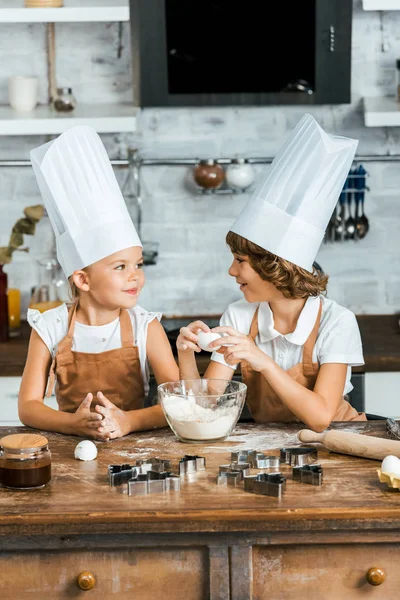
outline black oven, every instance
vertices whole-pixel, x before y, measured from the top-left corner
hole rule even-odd
[[[275,2],[263,0],[204,0],[197,2],[186,0],[130,0],[131,39],[135,104],[142,107],[159,106],[218,106],[322,104],[350,103],[352,0],[282,0]]]

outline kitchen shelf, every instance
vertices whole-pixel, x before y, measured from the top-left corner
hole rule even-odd
[[[59,113],[47,105],[39,105],[30,113],[18,113],[7,105],[0,106],[0,135],[6,135],[10,136],[19,135],[60,134],[71,127],[79,125],[89,125],[99,133],[132,132],[136,130],[136,116],[138,109],[132,105],[98,104],[78,104],[72,113]]]
[[[364,122],[366,127],[385,127],[400,126],[400,102],[398,102],[396,97],[368,97],[364,99]]]
[[[363,0],[363,9],[373,11],[385,11],[400,10],[400,0]]]
[[[60,8],[24,8],[24,0],[0,0],[0,23],[34,23],[57,22],[98,22],[129,21],[129,5],[128,0],[64,0],[64,7]]]

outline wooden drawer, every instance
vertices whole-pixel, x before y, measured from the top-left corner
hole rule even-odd
[[[349,600],[362,598],[381,599],[387,600],[398,597],[400,586],[400,546],[393,544],[375,544],[353,545],[337,545],[258,547],[253,547],[253,575],[254,579],[253,600],[264,600],[269,597],[275,600]],[[380,585],[374,586],[367,582],[366,574],[371,567],[378,567],[384,570],[387,579]]]
[[[110,598],[144,600],[158,600],[163,597],[172,600],[204,600],[209,595],[208,570],[208,551],[202,548],[174,548],[168,549],[154,548],[132,550],[55,552],[33,553],[0,553],[0,596],[2,600],[51,599],[91,598],[97,600],[106,600]],[[84,591],[80,589],[77,583],[77,575],[84,571],[88,571],[94,575],[96,581],[93,589]]]

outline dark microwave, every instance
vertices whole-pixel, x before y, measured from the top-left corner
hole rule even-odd
[[[130,0],[131,44],[132,48],[134,99],[136,105],[144,107],[205,106],[294,105],[340,104],[350,102],[352,0]]]

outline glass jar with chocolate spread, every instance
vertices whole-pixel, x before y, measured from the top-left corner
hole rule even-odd
[[[0,484],[6,487],[16,489],[22,489],[37,488],[45,486],[51,480],[51,456],[47,438],[39,434],[12,434],[4,437],[0,439]]]

